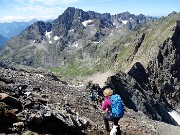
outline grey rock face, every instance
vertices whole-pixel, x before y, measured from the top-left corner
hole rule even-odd
[[[151,118],[157,120],[163,121],[171,124],[178,125],[170,116],[168,112],[169,112],[173,109],[179,109],[179,85],[180,87],[179,78],[180,71],[177,67],[180,63],[179,59],[180,53],[179,43],[180,35],[180,26],[178,21],[174,29],[174,33],[172,37],[167,39],[159,49],[159,52],[154,60],[150,61],[148,66],[146,69],[138,62],[134,64],[134,65],[127,74],[121,72],[109,78],[107,82],[107,85],[112,87],[116,93],[120,94],[126,106],[136,111],[140,110],[146,114]]]

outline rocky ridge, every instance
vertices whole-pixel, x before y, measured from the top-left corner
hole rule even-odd
[[[24,69],[15,67],[7,66],[6,64],[0,63],[1,72],[0,73],[0,114],[2,119],[0,121],[1,128],[0,133],[7,133],[16,134],[18,133],[25,134],[29,133],[34,134],[87,134],[108,134],[104,130],[102,116],[103,113],[100,109],[100,105],[90,101],[89,97],[90,87],[85,88],[83,87],[72,87],[56,78],[53,74],[42,71],[38,71],[33,69]],[[140,111],[136,112],[128,106],[123,98],[126,106],[125,109],[125,116],[121,119],[119,123],[121,128],[122,134],[134,135],[144,135],[148,134],[155,135],[168,135],[172,134],[177,135],[180,133],[180,128],[160,122],[151,120],[144,114]],[[165,132],[162,129],[172,129]],[[94,88],[99,88],[96,84]],[[130,86],[126,85],[130,90]],[[111,83],[112,86],[115,83]]]
[[[157,120],[163,121],[171,124],[178,125],[171,117],[168,112],[175,110],[179,110],[179,90],[180,86],[179,81],[179,74],[180,76],[179,68],[177,67],[180,63],[179,58],[180,53],[179,49],[180,29],[179,21],[176,22],[176,27],[173,28],[174,33],[171,37],[167,38],[164,42],[160,47],[156,57],[149,62],[147,67],[144,67],[140,62],[136,62],[128,72],[127,74],[120,72],[114,76],[110,77],[107,83],[111,87],[116,90],[117,93],[121,95],[125,104],[130,108],[136,111],[142,111],[151,118]],[[139,41],[140,44],[143,38],[140,38]],[[135,50],[137,50],[136,47],[135,45]]]

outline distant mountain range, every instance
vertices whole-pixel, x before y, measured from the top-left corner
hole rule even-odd
[[[5,37],[1,35],[0,36],[0,47],[4,45],[8,39]]]
[[[136,29],[142,25],[144,25],[150,21],[156,20],[156,18],[148,17],[141,14],[137,16],[128,12],[121,13],[119,14],[113,15],[106,13],[101,14],[93,11],[88,11],[86,12],[80,9],[77,9],[73,7],[70,7],[65,10],[63,14],[53,21],[49,22],[38,21],[31,25],[20,34],[9,41],[6,46],[2,51],[10,56],[4,55],[2,58],[10,59],[15,62],[31,66],[40,67],[38,66],[47,67],[51,67],[63,65],[69,61],[71,56],[78,51],[83,52],[79,54],[87,60],[92,55],[94,58],[94,50],[99,44],[104,41],[104,39],[110,36],[117,30],[123,29],[130,30]],[[10,51],[10,54],[6,53]],[[95,48],[91,48],[94,46]]]
[[[38,20],[34,19],[28,22],[14,22],[16,21],[9,23],[4,22],[6,23],[0,23],[0,35],[1,35],[9,39],[10,38],[19,34],[26,28],[30,25],[37,21]]]

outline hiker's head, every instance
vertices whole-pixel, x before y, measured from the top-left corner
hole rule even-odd
[[[113,94],[113,90],[112,90],[109,88],[105,89],[105,91],[104,89],[103,94],[105,97],[110,96]]]

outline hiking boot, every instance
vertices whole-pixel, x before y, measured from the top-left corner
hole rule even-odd
[[[117,130],[116,135],[121,135],[122,134],[119,126],[118,126]]]

